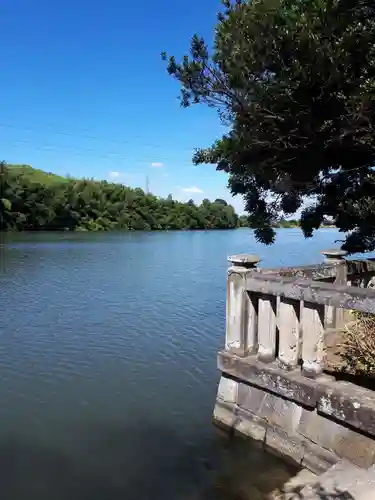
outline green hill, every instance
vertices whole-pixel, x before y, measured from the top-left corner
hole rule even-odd
[[[22,176],[26,181],[39,183],[42,184],[48,184],[46,185],[62,182],[68,182],[69,179],[65,177],[59,176],[55,174],[36,169],[29,165],[8,164],[9,173],[10,177]]]
[[[233,207],[220,198],[212,202],[206,199],[198,206],[191,200],[186,203],[173,200],[171,195],[164,199],[146,193],[140,188],[135,189],[115,183],[85,179],[76,179],[58,176],[26,165],[0,165],[0,230],[11,231],[55,230],[86,231],[113,230],[158,230],[181,229],[229,229],[237,227],[238,218]]]

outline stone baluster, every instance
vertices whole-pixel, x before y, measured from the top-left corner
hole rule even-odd
[[[260,294],[258,301],[258,356],[259,360],[268,363],[275,360],[276,352],[276,344],[277,340],[276,329],[277,328],[276,321],[277,297],[272,295],[264,294]]]
[[[257,256],[244,254],[232,256],[228,259],[232,264],[228,271],[227,288],[226,317],[226,349],[240,356],[246,356],[255,352],[257,344],[257,335],[256,331],[257,319],[257,306],[255,301],[250,298],[246,290],[246,276],[249,272],[254,271],[260,260]]]
[[[297,368],[301,354],[301,344],[300,311],[301,302],[296,300],[292,300],[281,297],[280,299],[278,313],[279,343],[279,352],[278,357],[280,366],[289,370]]]
[[[302,358],[303,362],[302,371],[305,376],[312,378],[314,378],[322,373],[324,364],[324,306],[319,304],[304,302],[301,315],[302,339]]]
[[[345,257],[348,252],[338,249],[329,249],[321,252],[325,257],[325,263],[335,266],[336,272],[336,276],[334,282],[335,284],[346,285],[347,283],[347,265]],[[328,328],[340,328],[344,326],[344,317],[345,313],[343,309],[338,308],[331,306],[326,306],[325,315],[325,326]]]

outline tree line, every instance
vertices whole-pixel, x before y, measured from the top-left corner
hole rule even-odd
[[[292,228],[301,228],[300,221],[297,219],[287,219],[283,216],[279,216],[274,218],[271,222],[271,228],[283,228],[287,229]],[[248,215],[243,214],[238,217],[238,223],[239,227],[251,227],[251,220]],[[326,218],[322,221],[321,227],[330,228],[335,227],[333,220],[330,220]]]
[[[3,162],[0,166],[0,230],[7,231],[68,230],[73,231],[144,230],[205,229],[231,229],[238,226],[238,217],[233,207],[224,200],[218,199],[212,202],[205,198],[198,206],[193,200],[184,203],[173,199],[171,195],[166,198],[160,198],[139,188],[134,189],[121,184],[87,179],[76,179],[61,177],[38,170],[28,166],[7,165]]]

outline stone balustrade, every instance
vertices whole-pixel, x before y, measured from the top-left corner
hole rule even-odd
[[[222,373],[214,416],[214,420],[221,425],[234,428],[239,433],[264,442],[267,446],[289,456],[312,470],[325,468],[322,464],[332,464],[340,458],[351,459],[348,450],[343,451],[342,440],[349,446],[356,446],[362,440],[370,454],[362,463],[368,467],[375,462],[375,393],[350,383],[337,380],[324,373],[326,332],[333,327],[342,328],[347,318],[345,311],[352,310],[375,314],[375,290],[366,287],[375,273],[375,260],[346,260],[343,251],[324,251],[325,261],[317,266],[302,266],[297,268],[263,269],[258,267],[259,258],[251,255],[237,255],[230,258],[227,282],[226,324],[225,347],[218,355],[218,366]],[[316,437],[310,429],[306,429],[306,420],[318,428],[332,429],[324,435]],[[337,440],[332,444],[330,435],[331,430]],[[298,443],[296,450],[290,450],[291,443]],[[280,407],[286,415],[280,416]]]
[[[301,316],[301,309],[304,305],[295,303],[287,305],[285,299],[282,305],[278,306],[279,296],[271,290],[268,298],[256,299],[254,290],[249,290],[245,293],[245,286],[244,277],[255,272],[264,276],[257,279],[266,279],[266,275],[281,278],[302,279],[304,284],[309,280],[327,284],[331,283],[335,285],[347,285],[357,288],[364,288],[371,287],[372,281],[375,276],[375,259],[357,260],[346,260],[344,251],[330,249],[321,252],[325,256],[325,260],[322,264],[314,265],[273,269],[261,269],[256,266],[261,260],[255,255],[236,255],[228,258],[232,265],[228,271],[227,296],[227,327],[226,344],[237,350],[239,354],[242,349],[243,354],[254,351],[256,347],[252,339],[254,335],[254,323],[259,306],[261,310],[261,323],[272,324],[275,320],[277,307],[282,309],[276,314],[286,318],[286,309],[290,310],[288,314],[292,322],[298,321],[300,327],[303,320]],[[348,315],[345,314],[345,309],[334,304],[332,300],[329,304],[317,304],[314,313],[316,317],[315,322],[322,320],[323,325],[318,327],[335,329],[342,328],[347,321]],[[244,336],[244,330],[248,330],[246,336],[241,339],[232,332],[239,328]],[[260,344],[260,356],[267,357],[264,345]],[[305,307],[304,322],[310,313],[309,308]],[[277,279],[273,281],[269,278],[268,283],[277,283]],[[262,337],[264,328],[261,324],[260,329]]]
[[[322,373],[324,353],[325,307],[333,308],[338,311],[347,310],[354,310],[375,314],[375,290],[332,283],[320,282],[293,277],[288,278],[267,274],[237,265],[229,269],[228,281],[226,349],[241,356],[256,354],[259,360],[267,363],[278,359],[280,366],[284,366],[288,369],[295,369],[301,361],[303,371],[313,377]]]

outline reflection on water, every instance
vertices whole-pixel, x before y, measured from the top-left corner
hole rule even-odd
[[[257,449],[251,450],[243,440],[207,440],[199,444],[183,442],[167,428],[135,424],[131,427],[96,429],[95,435],[87,436],[87,447],[64,454],[59,448],[29,440],[19,440],[10,437],[2,442],[0,450],[0,486],[1,498],[39,500],[61,499],[80,500],[161,499],[170,498],[178,500],[260,500],[266,498],[267,494],[282,486],[294,471],[277,459],[264,453]]]
[[[322,231],[316,239],[305,242],[297,229],[279,232],[278,243],[273,247],[263,247],[255,243],[247,230],[232,231],[113,234],[28,234],[3,236],[0,242],[0,451],[0,498],[13,500],[78,499],[174,500],[213,499],[223,500],[264,499],[266,494],[280,486],[292,472],[284,463],[239,440],[227,440],[210,425],[219,375],[216,368],[216,354],[224,339],[226,255],[242,252],[261,254],[265,266],[316,262],[322,249],[332,246],[338,234],[331,230]]]

